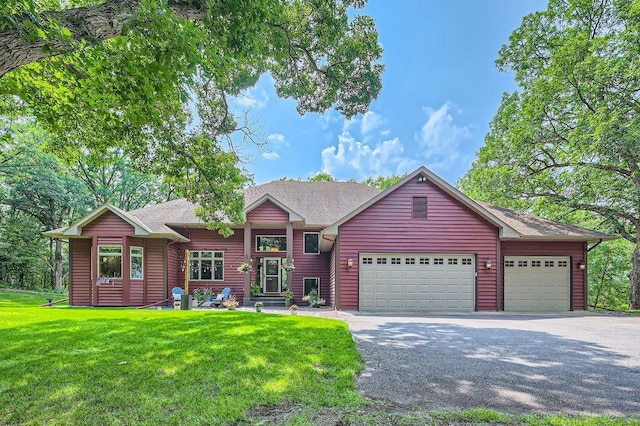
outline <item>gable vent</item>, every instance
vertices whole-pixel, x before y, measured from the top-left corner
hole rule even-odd
[[[412,218],[427,218],[427,197],[413,197],[413,213]]]

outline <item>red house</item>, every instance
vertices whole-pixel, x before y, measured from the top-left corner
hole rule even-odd
[[[279,296],[287,287],[293,291],[297,302],[314,288],[335,308],[374,311],[556,311],[583,310],[587,308],[586,263],[589,242],[597,243],[613,236],[474,201],[422,166],[385,192],[353,182],[273,182],[244,190],[246,223],[234,225],[235,235],[225,238],[210,230],[194,215],[194,205],[182,199],[127,212],[106,204],[69,227],[46,232],[48,236],[69,240],[71,264],[70,299],[73,305],[110,306],[137,306],[168,299],[171,287],[184,286],[184,269],[188,269],[190,290],[200,287],[214,288],[216,292],[227,286],[245,305],[251,302],[250,285],[255,282],[267,296]],[[249,273],[239,273],[237,268],[245,262],[253,266]],[[185,249],[190,251],[189,265],[185,264]],[[283,265],[295,265],[295,270],[287,272]]]

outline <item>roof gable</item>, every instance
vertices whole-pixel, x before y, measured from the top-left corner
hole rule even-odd
[[[245,215],[249,215],[253,211],[269,202],[288,214],[289,221],[294,222],[303,222],[304,218],[299,214],[289,207],[284,204],[274,197],[267,193],[262,196],[249,205],[245,206]]]
[[[338,231],[338,227],[398,189],[408,182],[413,179],[427,179],[437,187],[489,222],[498,227],[501,238],[518,238],[520,235],[517,231],[476,202],[471,199],[423,166],[408,175],[403,179],[372,198],[363,204],[341,218],[324,231],[330,235],[337,235]]]
[[[111,212],[130,225],[134,228],[134,232],[136,236],[147,236],[151,234],[151,230],[139,220],[120,209],[109,204],[104,204],[86,216],[77,221],[65,229],[61,232],[63,236],[82,236],[82,228],[91,223],[106,212],[109,211]]]

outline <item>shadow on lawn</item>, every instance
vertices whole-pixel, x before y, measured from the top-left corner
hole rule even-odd
[[[313,404],[316,397],[339,405],[341,390],[354,393],[353,378],[359,365],[353,342],[344,324],[327,320],[318,327],[299,317],[222,312],[214,313],[147,312],[114,318],[93,311],[88,318],[82,318],[83,310],[65,312],[65,319],[38,322],[0,330],[0,374],[4,378],[0,384],[0,416],[12,423],[32,422],[45,423],[49,422],[106,424],[115,423],[223,423],[240,420],[247,409],[255,405],[280,403],[286,399],[302,404]],[[351,371],[351,377],[338,377],[346,371]]]
[[[374,329],[354,332],[358,347],[365,356],[367,368],[357,380],[359,389],[368,397],[388,400],[404,406],[418,406],[430,409],[466,409],[476,407],[485,407],[511,413],[527,413],[536,412],[574,414],[592,414],[622,416],[640,414],[640,368],[623,366],[627,358],[598,345],[559,337],[547,333],[499,328],[470,328],[453,324],[429,323],[414,324],[394,322],[385,324]]]

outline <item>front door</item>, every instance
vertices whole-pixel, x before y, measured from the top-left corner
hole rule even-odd
[[[280,258],[264,258],[264,264],[263,268],[264,272],[264,278],[263,289],[264,293],[281,293],[281,277]]]

